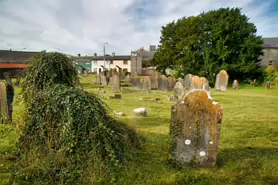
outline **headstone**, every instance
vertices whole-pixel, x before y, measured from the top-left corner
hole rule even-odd
[[[181,82],[177,82],[174,87],[173,92],[173,94],[175,99],[182,99],[184,97],[185,93],[184,87],[182,83]]]
[[[95,83],[100,84],[101,84],[101,76],[100,75],[96,75]]]
[[[150,91],[150,85],[151,81],[150,83],[150,77],[147,77],[140,79],[141,91],[143,93],[149,93]]]
[[[107,86],[107,80],[106,76],[103,75],[99,78],[101,78],[101,85],[106,86]]]
[[[199,89],[203,89],[203,80],[198,76],[193,76],[191,80],[190,88],[190,92],[192,90]]]
[[[233,83],[233,89],[238,90],[239,89],[239,85],[237,80],[234,80]]]
[[[205,77],[202,77],[200,78],[202,82],[202,89],[208,92],[210,92],[209,82],[208,81]]]
[[[8,118],[8,107],[7,96],[6,87],[5,83],[1,82],[0,83],[0,119],[4,119],[4,120]]]
[[[113,77],[114,75],[110,77],[109,78],[108,86],[112,87],[113,85]]]
[[[115,75],[117,72],[116,68],[111,68],[111,76]]]
[[[200,89],[191,91],[185,96],[183,100],[178,101],[175,105],[172,106],[172,116],[170,130],[170,137],[171,149],[170,147],[171,157],[172,161],[178,164],[182,165],[186,165],[191,164],[195,166],[203,166],[207,167],[214,166],[216,162],[218,146],[220,136],[220,132],[221,124],[223,113],[223,108],[217,102],[213,102],[210,96],[206,91]]]
[[[271,85],[269,81],[267,81],[265,87],[268,91],[270,89],[270,85]]]
[[[84,75],[87,76],[88,76],[89,72],[89,70],[87,69],[84,70]]]
[[[113,81],[113,83],[112,88],[113,92],[120,92],[121,88],[120,90],[120,79],[119,75],[113,75],[112,79]]]
[[[140,90],[140,77],[133,77],[132,80],[132,88],[136,90]]]
[[[121,99],[122,98],[121,94],[115,94],[114,97],[116,99]]]
[[[188,90],[189,90],[191,85],[191,81],[193,76],[192,74],[187,74],[185,77],[185,82],[184,86],[185,84],[185,89]]]
[[[131,75],[129,73],[125,78],[125,82],[127,83],[131,83]]]
[[[159,85],[160,76],[161,76],[159,72],[155,71],[154,71],[151,76],[151,89],[153,90],[157,90]]]
[[[183,86],[185,86],[185,80],[181,78],[180,79],[179,77],[177,81],[182,83]]]
[[[175,78],[171,77],[169,77],[167,78],[168,82],[168,91],[172,91],[174,87],[176,82]]]
[[[169,91],[168,90],[168,82],[167,77],[163,75],[163,77],[162,75],[159,81],[159,87],[158,87],[160,91],[165,92]]]
[[[226,71],[225,70],[221,70],[217,76],[216,83],[216,91],[220,91],[225,92],[227,89],[228,85],[228,81],[229,77]]]

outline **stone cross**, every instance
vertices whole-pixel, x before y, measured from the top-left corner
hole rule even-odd
[[[216,91],[220,91],[225,92],[227,89],[228,85],[228,81],[229,77],[226,71],[225,70],[221,70],[218,74],[216,79],[215,88]]]
[[[183,100],[179,100],[176,104],[172,106],[172,114],[170,130],[170,148],[171,160],[175,163],[181,165],[186,165],[190,164],[196,166],[201,166],[210,167],[216,164],[218,145],[220,136],[220,132],[221,124],[223,113],[223,109],[219,103],[213,101],[210,95],[206,91],[197,89],[189,92],[185,96]]]
[[[233,89],[238,90],[239,89],[239,85],[237,80],[234,80],[233,83]]]
[[[173,94],[175,99],[182,99],[184,97],[185,93],[184,87],[182,83],[181,82],[177,82],[174,87],[173,92]]]

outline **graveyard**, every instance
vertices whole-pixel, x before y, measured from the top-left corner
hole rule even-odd
[[[239,90],[234,90],[231,83],[225,92],[217,91],[212,87],[210,90],[213,101],[219,102],[223,108],[223,117],[221,123],[221,132],[218,144],[217,159],[213,167],[194,167],[190,166],[174,167],[169,163],[170,132],[171,116],[172,107],[178,100],[169,100],[169,96],[173,95],[173,91],[150,90],[147,86],[148,91],[142,91],[133,87],[122,83],[120,87],[103,86],[92,81],[97,77],[90,74],[88,75],[79,75],[80,81],[80,87],[85,91],[98,97],[110,108],[114,118],[133,128],[143,139],[141,148],[132,150],[131,159],[124,162],[118,170],[114,173],[112,181],[103,184],[222,184],[277,184],[278,180],[278,104],[278,88],[272,88],[267,90],[262,86],[257,86],[253,87],[248,84],[239,84]],[[16,161],[16,144],[24,118],[24,114],[23,99],[21,93],[21,86],[15,88],[15,95],[13,116],[14,124],[0,124],[1,135],[0,138],[0,184],[9,184],[12,177],[10,170]],[[147,110],[146,116],[135,115],[134,109],[143,107]],[[114,98],[116,94],[121,94],[120,98]],[[117,114],[122,111],[124,114]],[[141,80],[143,85],[145,80]],[[40,165],[39,160],[36,165]],[[145,89],[144,84],[141,88]]]

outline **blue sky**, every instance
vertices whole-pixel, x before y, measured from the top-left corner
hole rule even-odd
[[[207,11],[224,7],[238,7],[242,8],[242,12],[248,16],[253,23],[257,26],[258,34],[264,37],[278,37],[278,1],[274,0],[266,0],[264,1],[256,0],[164,0],[0,0],[0,49],[4,49],[38,51],[44,50],[51,51],[58,51],[75,55],[79,53],[83,55],[91,55],[96,52],[99,56],[103,54],[103,43],[108,42],[105,53],[128,54],[132,51],[141,47],[149,48],[150,44],[159,44],[160,32],[161,27],[172,21],[185,16],[196,15],[203,11]]]

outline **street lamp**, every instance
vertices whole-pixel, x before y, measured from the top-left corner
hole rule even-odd
[[[108,42],[104,43],[104,71],[105,69],[105,45],[109,43],[106,43]]]

